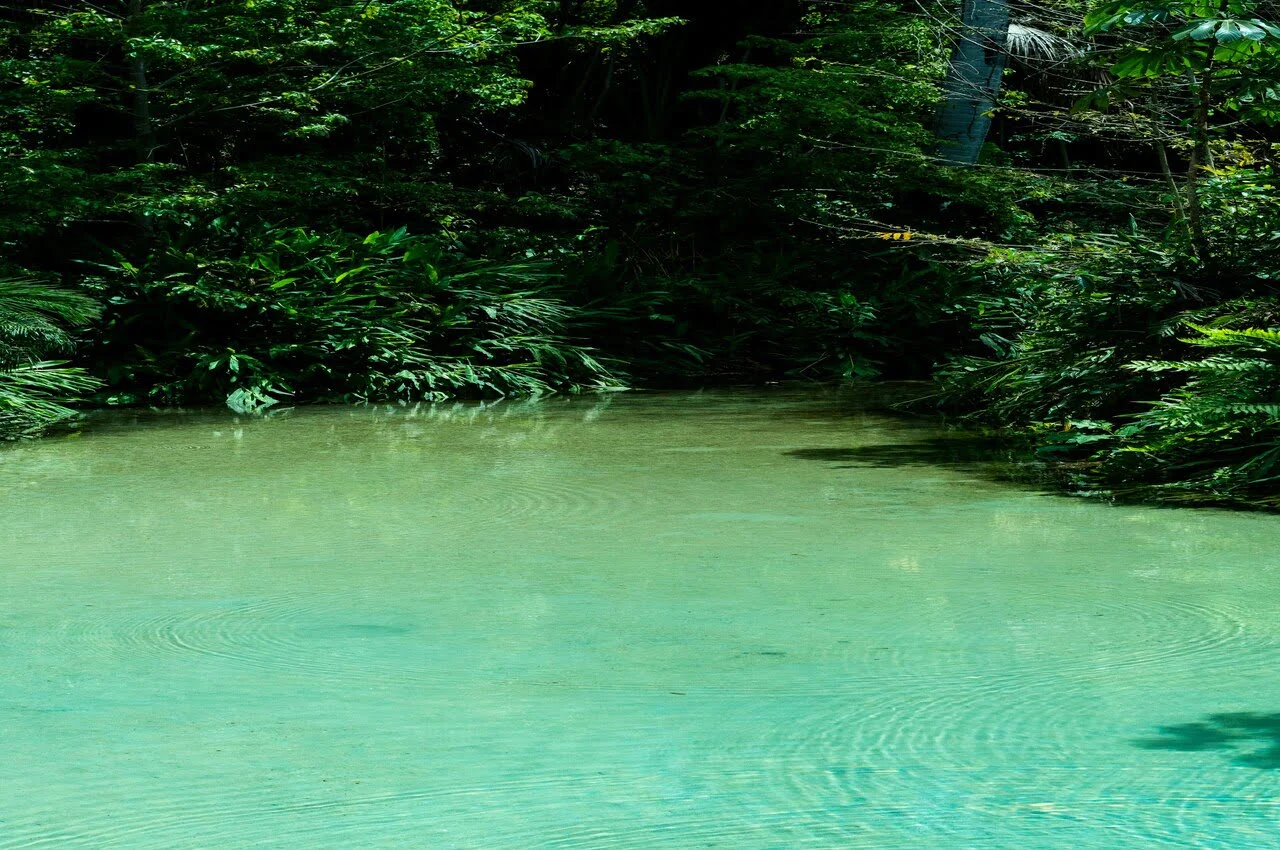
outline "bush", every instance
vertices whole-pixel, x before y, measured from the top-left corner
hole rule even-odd
[[[592,353],[569,338],[577,313],[557,297],[557,281],[541,264],[464,260],[444,245],[400,230],[359,237],[339,231],[322,233],[298,228],[264,230],[244,240],[228,230],[201,244],[199,254],[176,245],[155,254],[142,268],[120,261],[89,283],[110,304],[95,352],[118,402],[180,403],[225,399],[235,409],[252,409],[290,398],[300,401],[433,400],[456,395],[496,395],[617,388],[621,384]]]

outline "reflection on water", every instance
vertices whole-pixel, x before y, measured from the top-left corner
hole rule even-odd
[[[1280,519],[1261,515],[1107,507],[1004,486],[989,475],[990,450],[872,410],[855,393],[778,391],[635,395],[474,404],[282,410],[262,419],[209,411],[103,416],[79,436],[0,449],[0,848],[742,848],[1280,848],[1274,817],[1280,794],[1280,720],[1280,627],[1274,544]]]

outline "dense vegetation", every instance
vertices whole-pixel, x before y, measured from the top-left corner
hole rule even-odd
[[[225,402],[244,412],[287,401],[415,399],[785,378],[937,378],[940,406],[977,421],[1033,434],[1045,456],[1063,459],[1080,488],[1111,493],[1269,505],[1280,502],[1280,193],[1273,178],[1280,99],[1280,34],[1271,5],[1249,2],[965,0],[964,7],[888,0],[725,2],[721,0],[42,0],[0,8],[0,242],[0,435],[28,435],[71,414],[67,405]]]

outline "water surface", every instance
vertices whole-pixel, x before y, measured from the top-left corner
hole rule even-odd
[[[222,412],[104,417],[80,435],[0,449],[0,850],[23,848],[441,848],[775,848],[1280,848],[1280,517],[1212,511],[1114,507],[998,484],[960,454],[937,450],[928,427],[865,411],[848,394],[779,392],[659,395],[397,408],[319,408],[253,420]]]

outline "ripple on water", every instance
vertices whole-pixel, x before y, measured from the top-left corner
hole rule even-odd
[[[638,508],[651,503],[652,494],[622,489],[611,484],[607,478],[565,474],[557,469],[534,474],[525,470],[517,474],[502,475],[486,480],[483,489],[470,488],[458,497],[465,500],[467,521],[480,526],[567,523],[577,525],[604,526]]]
[[[1086,823],[1138,842],[1132,846],[1184,846],[1193,824],[1182,815],[1229,811],[1233,802],[1248,801],[1264,779],[1259,771],[1238,771],[1221,787],[1222,797],[1205,797],[1203,776],[1194,771],[1158,779],[1149,786],[1168,789],[1170,797],[1142,802],[1143,769],[1117,772],[1078,764],[1080,744],[1103,721],[1086,696],[1093,682],[1152,675],[1168,685],[1195,679],[1215,663],[1236,663],[1242,657],[1275,659],[1276,643],[1271,633],[1247,627],[1244,612],[1235,606],[1174,601],[1123,601],[1104,603],[1105,616],[1121,618],[1129,640],[1091,650],[1055,652],[1050,646],[1030,655],[1010,647],[1008,657],[986,656],[979,670],[971,663],[950,670],[934,666],[893,676],[849,677],[865,685],[860,691],[834,691],[825,695],[786,693],[788,721],[774,724],[739,757],[759,759],[769,770],[761,785],[776,806],[825,813],[832,829],[854,809],[862,822],[874,821],[884,800],[904,800],[936,834],[962,810],[967,818],[1027,816],[1022,833],[1031,836],[1039,824]],[[1023,757],[1018,771],[999,781],[1013,749]],[[1022,789],[1051,787],[1057,792],[1044,800]],[[886,656],[901,665],[903,655]]]
[[[0,804],[0,850],[240,848],[687,848],[871,850],[1123,848],[1277,848],[1278,772],[1240,765],[1233,752],[1144,750],[1135,739],[1215,711],[1274,712],[1278,629],[1264,618],[1270,586],[1254,563],[1265,558],[1273,527],[1206,513],[1185,528],[1152,514],[1007,495],[993,484],[976,491],[948,469],[837,470],[777,457],[812,438],[757,414],[755,402],[673,429],[684,402],[628,422],[629,431],[583,427],[538,443],[506,441],[496,456],[473,431],[437,432],[439,451],[399,451],[370,427],[350,432],[321,415],[349,449],[330,451],[303,417],[271,439],[195,452],[210,481],[194,517],[179,467],[154,461],[150,436],[95,443],[92,488],[80,458],[40,474],[39,510],[15,510],[0,525],[17,564],[54,564],[56,585],[33,569],[7,571],[2,661],[17,660],[0,730],[0,777],[23,785]],[[212,564],[231,550],[226,529],[252,527],[257,543],[317,557],[315,573],[231,558],[213,577],[184,586],[164,569],[168,553],[196,550]],[[1061,572],[1038,568],[1046,543],[1088,539],[1093,550]],[[363,552],[332,519],[351,496],[351,527],[376,524],[377,551]],[[1164,557],[1202,560],[1215,546],[1226,554],[1210,568],[1163,568]],[[398,594],[421,576],[449,581],[412,600]],[[475,525],[484,553],[466,552],[453,529]],[[244,502],[245,475],[264,485],[262,501]],[[86,541],[69,566],[60,560],[71,539]],[[779,545],[805,557],[774,564]],[[265,492],[289,491],[289,513]],[[361,595],[344,597],[337,587],[349,577]]]
[[[375,622],[357,612],[346,612],[329,597],[316,595],[228,602],[194,611],[184,609],[158,617],[122,622],[113,614],[92,621],[76,620],[63,629],[62,641],[81,647],[89,646],[113,654],[133,656],[158,653],[208,657],[257,668],[328,677],[368,675],[391,675],[400,678],[433,679],[430,648],[409,621]]]
[[[858,740],[861,747],[886,754],[945,731],[965,706],[978,711],[989,704],[1007,709],[1011,722],[1054,708],[1049,702],[1067,680],[1080,683],[1151,665],[1166,665],[1168,677],[1197,676],[1192,657],[1228,650],[1236,653],[1275,650],[1273,634],[1247,628],[1239,609],[1170,600],[1162,603],[1110,602],[1100,606],[1107,617],[1122,619],[1128,640],[1060,653],[1040,644],[1032,655],[1011,648],[1009,657],[962,654],[934,645],[927,651],[932,660],[954,658],[951,669],[919,663],[923,655],[907,646],[855,647],[845,644],[790,656],[778,649],[738,653],[722,647],[725,660],[717,676],[692,679],[660,675],[668,649],[613,643],[581,648],[584,657],[606,651],[631,658],[627,665],[578,666],[573,674],[548,677],[529,656],[499,664],[502,653],[473,633],[468,651],[478,654],[471,668],[450,657],[464,638],[457,629],[442,632],[422,629],[413,616],[377,616],[346,609],[328,594],[224,602],[193,611],[186,606],[162,616],[121,622],[118,614],[104,610],[97,618],[67,622],[60,639],[80,650],[89,647],[112,654],[162,653],[213,658],[250,667],[327,678],[376,676],[384,682],[436,681],[474,675],[485,668],[499,681],[549,688],[608,691],[649,690],[797,697],[822,697],[873,691],[900,695],[864,715],[865,725],[881,738],[877,741]],[[987,613],[978,608],[966,613],[950,612],[963,632],[966,619],[982,619]],[[849,742],[845,721],[836,722],[830,732]],[[991,724],[971,723],[964,727],[976,735]],[[814,742],[829,733],[819,727]],[[655,675],[638,676],[647,666]]]
[[[361,843],[349,846],[387,847],[416,846],[423,835],[442,830],[442,819],[464,808],[467,801],[530,797],[554,801],[556,788],[588,788],[601,778],[581,775],[542,775],[486,783],[482,786],[461,785],[370,794],[350,788],[340,796],[299,800],[275,799],[265,802],[260,791],[243,790],[224,781],[188,784],[172,798],[157,800],[151,795],[146,806],[127,806],[130,792],[115,779],[98,782],[89,776],[83,785],[69,790],[65,806],[28,812],[25,817],[6,819],[0,850],[35,850],[39,848],[126,848],[141,850],[193,846],[192,841],[216,841],[211,847],[297,846],[298,835],[313,832],[325,837],[325,846],[343,846],[333,840],[344,833],[356,835]],[[84,810],[83,800],[110,800],[117,805]],[[77,812],[74,825],[67,825],[69,812]]]

